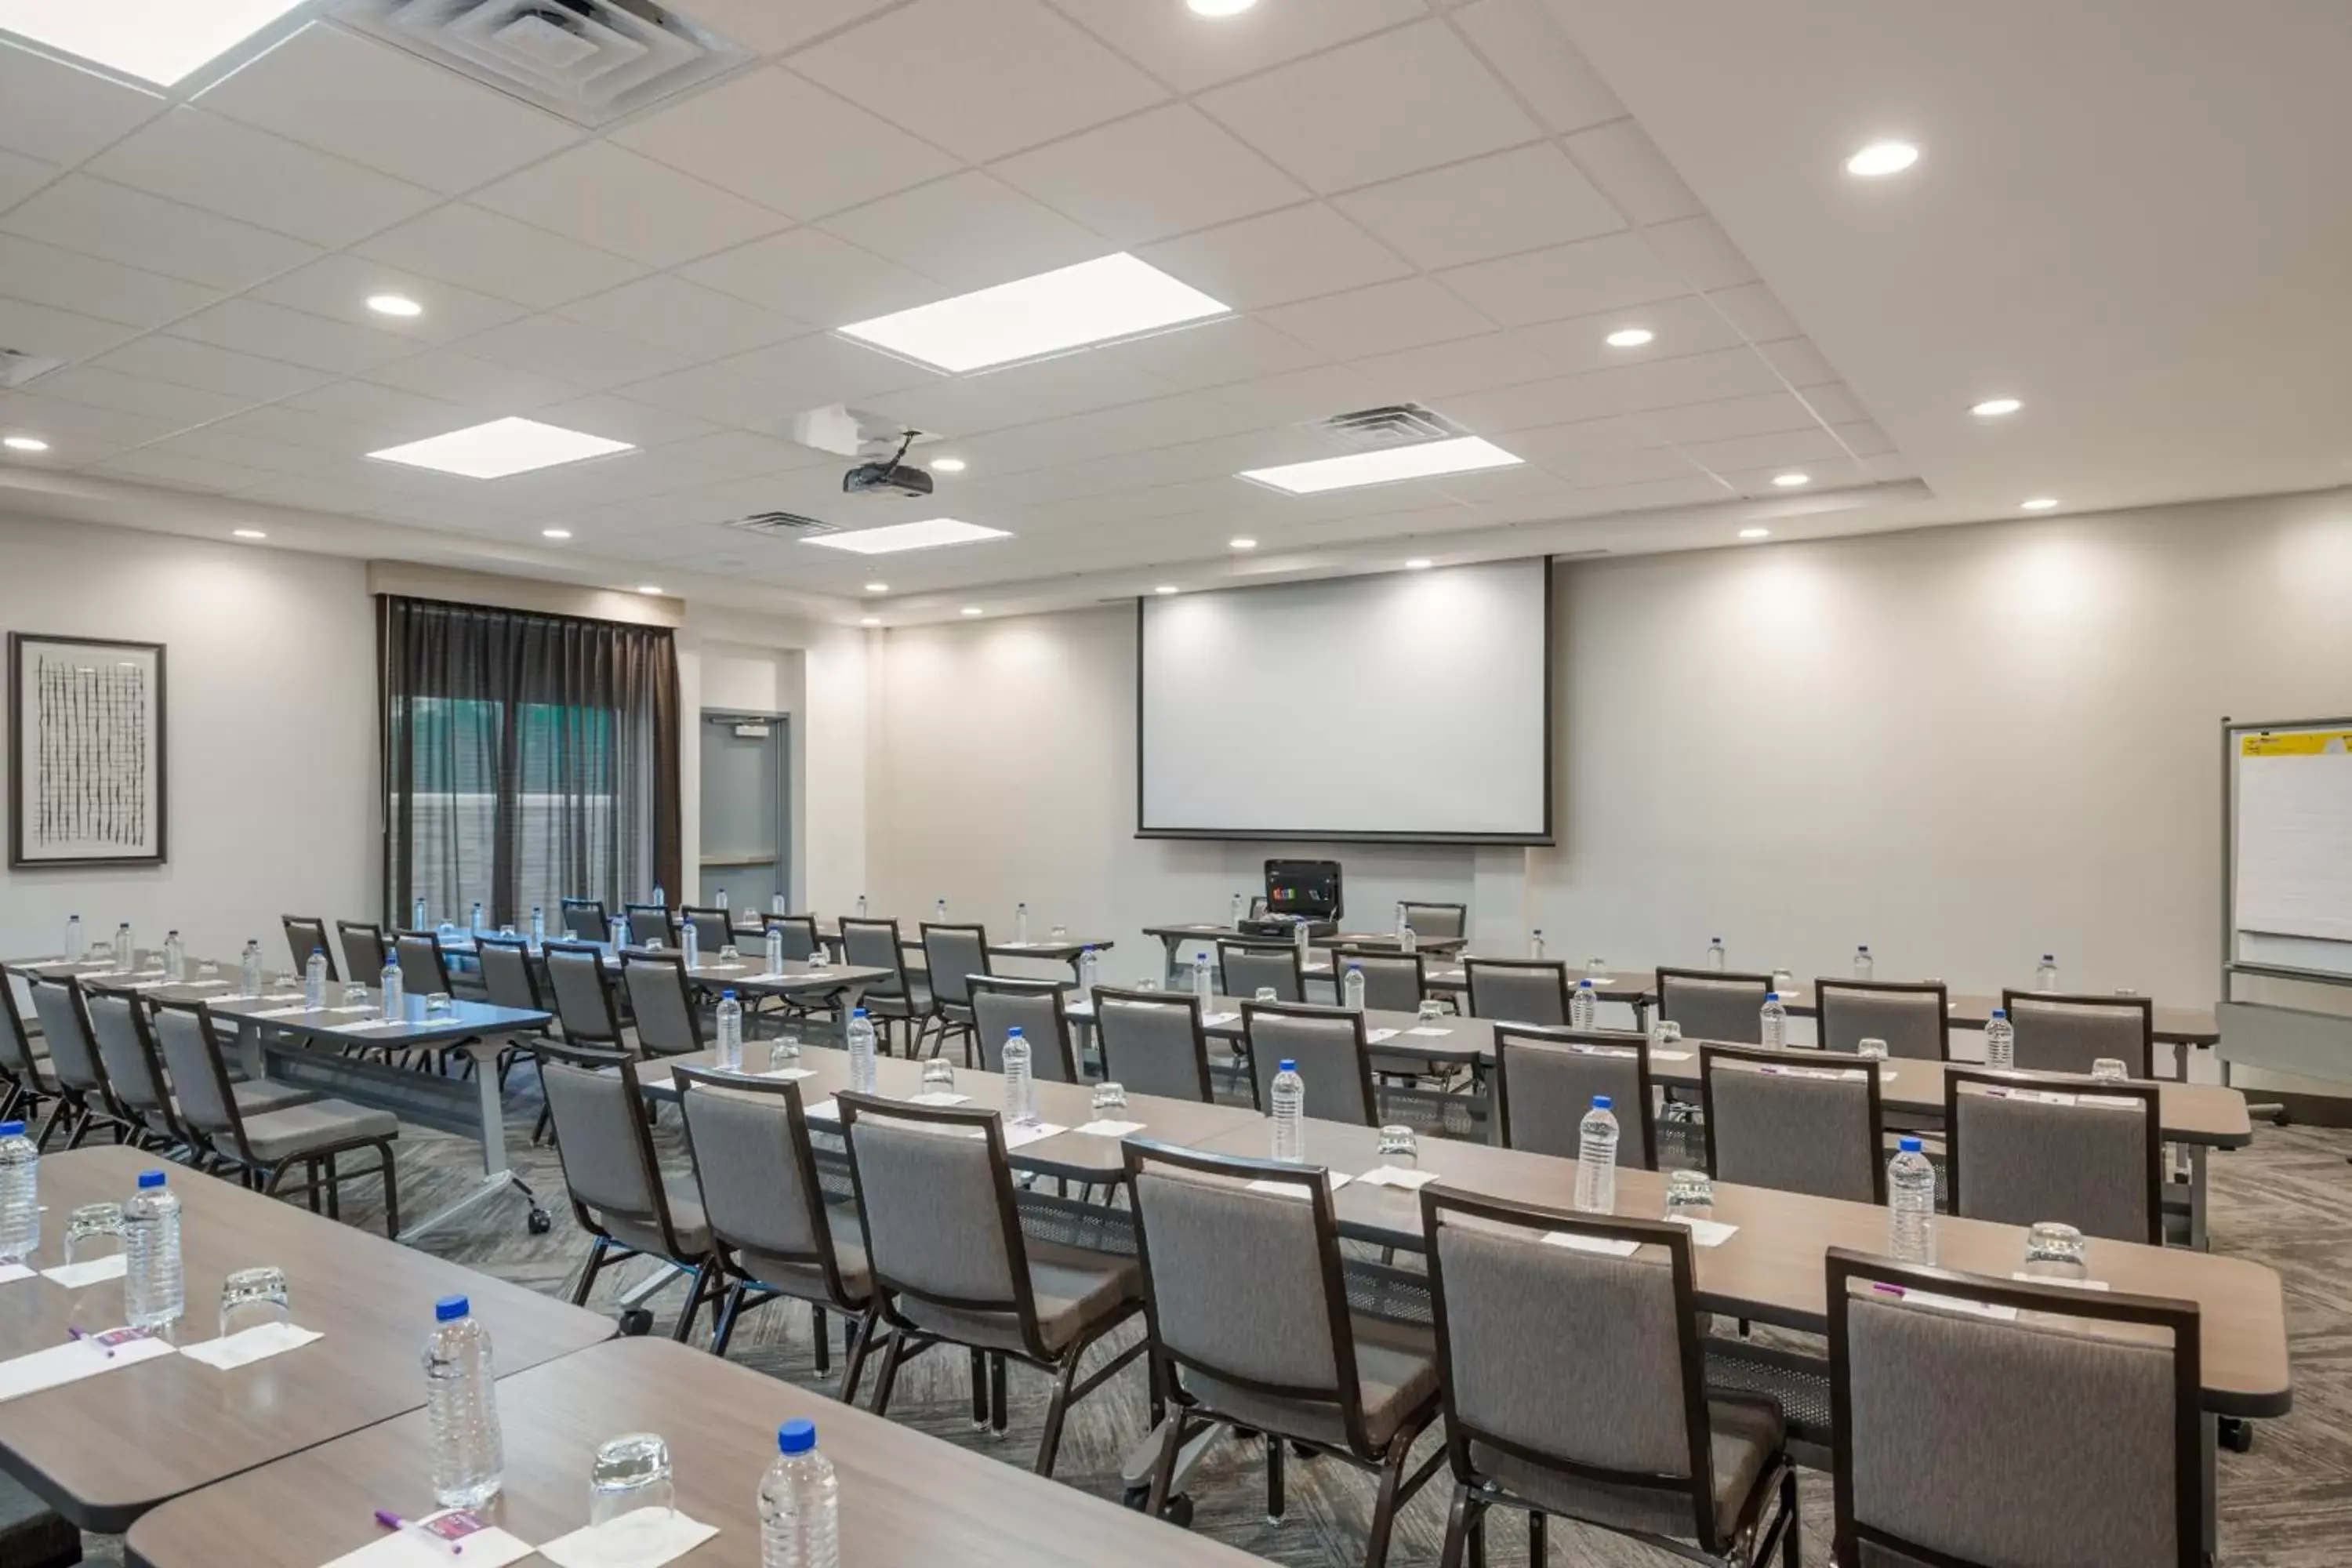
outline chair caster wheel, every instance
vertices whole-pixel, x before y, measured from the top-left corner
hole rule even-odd
[[[1193,1500],[1188,1494],[1178,1494],[1168,1500],[1161,1511],[1160,1518],[1181,1529],[1189,1529],[1192,1523],[1194,1510]]]
[[[625,1337],[643,1337],[649,1333],[653,1326],[653,1315],[649,1310],[642,1308],[625,1310],[619,1318],[620,1331]]]
[[[2252,1450],[2254,1436],[2252,1423],[2242,1418],[2224,1417],[2219,1420],[2217,1436],[2220,1444],[2232,1452],[2242,1454]]]
[[[544,1207],[534,1207],[528,1213],[527,1226],[531,1235],[546,1235],[551,1231],[553,1224],[552,1215]]]

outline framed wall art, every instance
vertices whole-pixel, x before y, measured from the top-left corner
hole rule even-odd
[[[16,868],[162,865],[166,858],[165,649],[162,644],[11,633],[9,637],[9,743],[10,865]]]

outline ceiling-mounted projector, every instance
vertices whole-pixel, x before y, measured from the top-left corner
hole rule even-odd
[[[844,476],[843,489],[845,494],[887,492],[913,497],[928,497],[933,493],[933,478],[926,469],[902,463],[918,432],[907,430],[898,450],[890,458],[861,464],[849,469]]]

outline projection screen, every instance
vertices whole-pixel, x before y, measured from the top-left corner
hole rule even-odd
[[[1551,842],[1550,569],[1538,559],[1145,598],[1139,605],[1139,837],[1542,844]]]

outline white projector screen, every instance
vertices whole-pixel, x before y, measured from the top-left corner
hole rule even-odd
[[[1147,598],[1139,605],[1139,837],[1517,843],[1551,843],[1550,567],[1537,560]]]

